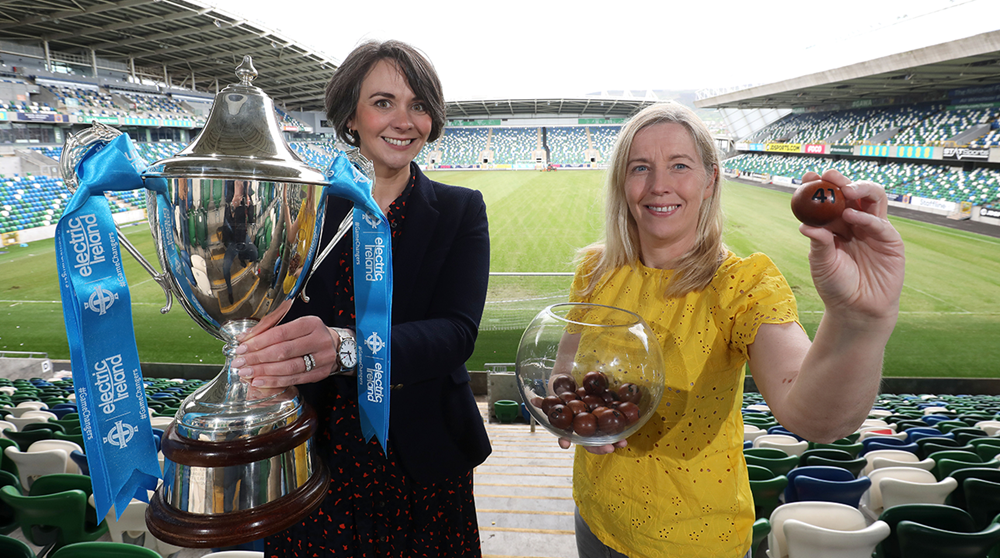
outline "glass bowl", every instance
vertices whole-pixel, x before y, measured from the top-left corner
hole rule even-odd
[[[639,429],[656,411],[664,391],[664,364],[660,346],[651,329],[638,314],[615,307],[586,303],[562,303],[547,307],[538,314],[524,331],[518,348],[515,373],[519,390],[527,408],[535,420],[555,435],[581,445],[596,446],[611,444],[626,438]]]

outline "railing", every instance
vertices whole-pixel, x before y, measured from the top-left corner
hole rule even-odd
[[[0,350],[0,358],[17,358],[40,359],[48,359],[48,354],[44,352],[28,351],[12,351]]]

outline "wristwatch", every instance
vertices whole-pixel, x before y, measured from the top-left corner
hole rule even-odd
[[[358,349],[353,330],[341,328],[334,328],[341,340],[338,352],[338,362],[340,370],[350,370],[354,369],[358,361]]]

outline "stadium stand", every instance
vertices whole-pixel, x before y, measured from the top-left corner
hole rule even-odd
[[[141,157],[148,163],[152,163],[173,156],[183,149],[184,145],[174,142],[136,142],[135,145]]]
[[[101,92],[97,87],[89,88],[68,84],[62,85],[51,84],[42,85],[42,89],[50,94],[56,103],[56,107],[73,115],[100,116],[127,116],[127,111],[123,108],[116,105],[113,98],[110,94]]]
[[[866,142],[878,143],[878,138],[883,135],[890,137],[900,129],[918,124],[922,120],[927,118],[942,107],[936,106],[922,108],[917,106],[883,108],[870,111],[870,117],[866,118],[853,130],[839,141],[844,144],[857,144]]]
[[[989,131],[981,138],[974,140],[968,145],[973,148],[987,148],[995,146],[1000,146],[1000,119],[991,122]]]
[[[0,232],[7,232],[55,224],[62,213],[63,206],[68,198],[68,192],[61,180],[49,177],[21,176],[0,176]]]
[[[965,109],[943,110],[926,118],[920,122],[904,129],[897,135],[885,142],[886,144],[909,145],[937,145],[947,141],[955,141],[966,132],[974,133],[981,129],[983,134],[988,128],[989,122],[997,119],[999,109],[994,107],[979,109]]]
[[[478,127],[459,127],[455,128],[445,128],[443,136],[425,148],[428,154],[437,152],[441,153],[441,166],[472,166],[481,163],[480,156],[489,144],[490,128]]]
[[[586,156],[586,150],[590,147],[586,127],[547,127],[546,141],[550,153],[549,162],[555,164],[581,164],[589,162]]]
[[[590,126],[588,128],[593,146],[606,161],[610,156],[621,129],[621,126]]]
[[[796,136],[801,132],[817,125],[821,118],[820,114],[806,113],[808,114],[793,114],[762,129],[748,137],[745,141],[749,143],[783,143],[798,142]]]
[[[133,111],[141,115],[148,117],[168,119],[181,117],[188,118],[192,116],[183,106],[166,96],[135,93],[122,91],[112,94],[113,100],[116,96]]]
[[[307,131],[308,127],[293,116],[285,111],[275,106],[275,111],[279,118],[279,124],[285,131]]]
[[[745,175],[757,174],[791,178],[800,178],[806,171],[833,168],[856,179],[865,179],[884,185],[891,198],[901,198],[906,195],[917,196],[951,202],[968,202],[983,206],[997,204],[1000,200],[1000,170],[984,168],[969,170],[942,164],[931,164],[888,162],[881,165],[872,160],[855,160],[755,153],[745,153],[727,159],[722,163],[725,169]]]
[[[307,142],[290,142],[290,145],[295,152],[302,156],[303,160],[311,166],[318,169],[326,169],[332,160],[332,145],[328,145],[328,142],[319,143]]]
[[[492,163],[502,165],[511,165],[519,161],[533,160],[532,152],[540,146],[539,128],[510,128],[502,127],[492,129],[489,145],[487,149],[492,149],[493,153]]]

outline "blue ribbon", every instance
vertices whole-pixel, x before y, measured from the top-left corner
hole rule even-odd
[[[361,428],[364,439],[369,440],[376,435],[385,452],[389,425],[390,347],[392,286],[391,233],[387,220],[371,193],[371,180],[355,167],[344,154],[338,153],[325,173],[329,183],[325,193],[353,201],[355,205],[353,212],[353,265],[359,358],[357,373]]]
[[[77,402],[98,517],[104,517],[113,503],[118,519],[134,497],[148,503],[147,490],[155,489],[160,472],[133,329],[128,286],[124,273],[116,228],[103,192],[130,190],[144,187],[141,172],[145,166],[128,137],[124,134],[105,144],[96,144],[84,156],[75,168],[80,184],[67,206],[56,228],[56,257]],[[163,179],[149,182],[151,188],[165,190]]]

